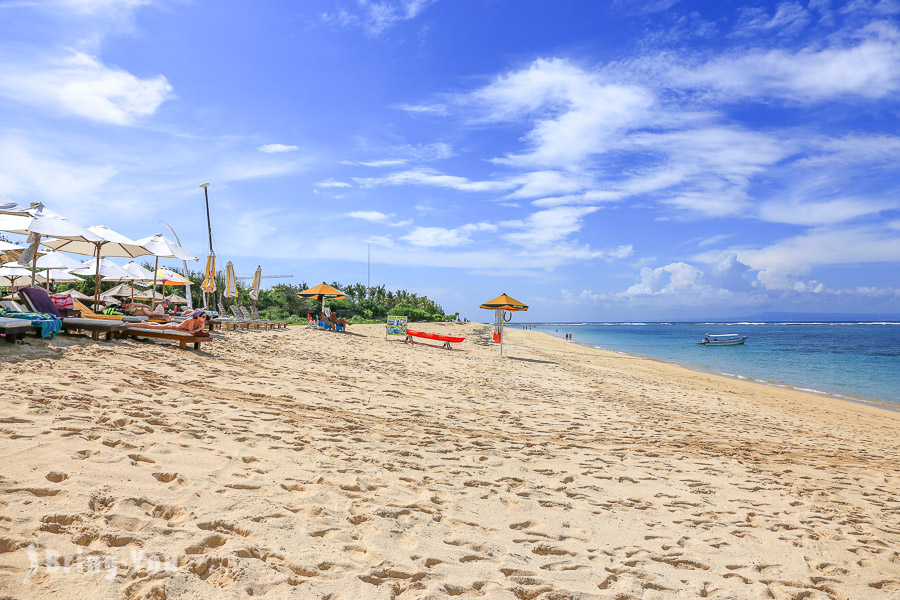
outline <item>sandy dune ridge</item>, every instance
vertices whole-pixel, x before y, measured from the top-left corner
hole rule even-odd
[[[470,337],[456,351],[384,341],[382,326],[352,326],[348,335],[294,328],[284,332],[231,332],[199,353],[148,341],[94,342],[71,338],[1,348],[0,370],[0,598],[446,598],[656,598],[897,599],[900,593],[900,413],[686,370],[660,362],[586,348],[534,332],[508,330],[509,358],[498,357],[485,325],[434,324],[422,329]]]

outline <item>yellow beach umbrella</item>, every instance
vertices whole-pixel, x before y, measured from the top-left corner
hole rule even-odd
[[[159,299],[163,299],[165,295],[165,285],[176,286],[181,286],[190,285],[191,282],[178,273],[170,269],[164,267],[160,267],[155,272],[155,280],[162,283],[162,292]]]
[[[324,282],[323,283],[298,293],[298,297],[305,298],[312,298],[321,300],[322,304],[322,311],[324,314],[324,301],[326,298],[337,299],[346,299],[347,297],[343,293]]]
[[[236,280],[233,263],[230,260],[226,265],[226,286],[223,293],[223,297],[233,298],[237,296]]]
[[[254,302],[258,300],[259,291],[261,283],[261,266],[258,266],[256,270],[253,278],[252,287],[250,292],[250,296],[254,301]]]
[[[505,316],[506,311],[528,311],[528,306],[511,297],[504,293],[494,299],[484,303],[479,308],[495,311],[495,328],[494,341],[500,344],[500,355],[503,356],[503,328],[504,324],[507,320]]]

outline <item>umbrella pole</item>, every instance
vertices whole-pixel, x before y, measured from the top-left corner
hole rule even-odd
[[[94,307],[95,309],[99,307],[100,281],[100,250],[102,243],[98,243],[96,246],[96,263],[95,286],[95,294]]]
[[[503,343],[504,315],[505,311],[501,310],[500,313],[500,356],[503,357]]]
[[[40,234],[36,234],[35,249],[34,254],[32,258],[32,265],[31,286],[33,287],[35,286],[36,270],[37,251],[40,244]]]
[[[155,300],[154,296],[155,294],[155,286],[157,281],[158,263],[158,256],[155,258],[154,277],[151,297],[151,309],[155,308],[154,304]]]

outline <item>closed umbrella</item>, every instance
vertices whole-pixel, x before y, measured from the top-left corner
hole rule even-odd
[[[236,280],[235,276],[233,263],[230,260],[226,265],[226,287],[223,293],[223,297],[233,298],[237,296]]]
[[[322,313],[324,313],[324,302],[326,298],[337,299],[346,299],[346,295],[324,282],[323,283],[298,293],[298,297],[305,298],[313,298],[322,301]]]
[[[87,228],[99,239],[90,242],[77,240],[54,240],[43,244],[54,249],[84,255],[93,255],[97,260],[106,257],[121,257],[134,258],[150,254],[148,250],[139,245],[136,241],[114,231],[105,226],[99,225]],[[95,288],[95,299],[99,299],[100,287],[100,271],[94,274],[97,278]],[[96,266],[100,267],[99,261]]]
[[[205,278],[201,286],[201,287],[206,294],[215,294],[216,289],[215,278],[215,256],[214,252],[210,252],[207,261],[205,272]],[[213,303],[215,303],[215,299],[213,299]]]
[[[518,301],[504,293],[494,299],[480,305],[481,309],[495,310],[495,329],[494,340],[500,344],[500,355],[503,356],[503,326],[506,321],[505,314],[508,311],[528,311],[528,306]]]
[[[41,237],[55,238],[66,241],[78,241],[86,243],[94,243],[103,241],[97,234],[74,223],[46,208],[41,203],[34,203],[27,209],[0,214],[0,231],[29,236],[29,242],[35,244],[35,248],[41,243]],[[36,274],[36,268],[37,252],[35,252],[31,261],[32,275]],[[32,277],[32,286],[36,278]]]
[[[262,275],[261,270],[261,266],[258,266],[254,274],[250,296],[255,302],[258,300],[259,291],[261,283],[261,279]]]

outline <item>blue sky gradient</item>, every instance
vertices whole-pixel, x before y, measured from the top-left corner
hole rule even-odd
[[[203,255],[207,244],[201,183],[208,180],[216,253],[243,272],[294,273],[296,280],[365,282],[367,250],[371,245],[373,283],[424,293],[469,318],[488,318],[476,305],[504,291],[533,306],[525,320],[664,320],[738,317],[766,311],[899,313],[900,283],[900,2],[884,0],[781,2],[406,0],[365,1],[0,0],[5,35],[0,53],[0,192],[23,205],[36,200],[84,225],[104,224],[137,239],[173,226],[188,249]]]

